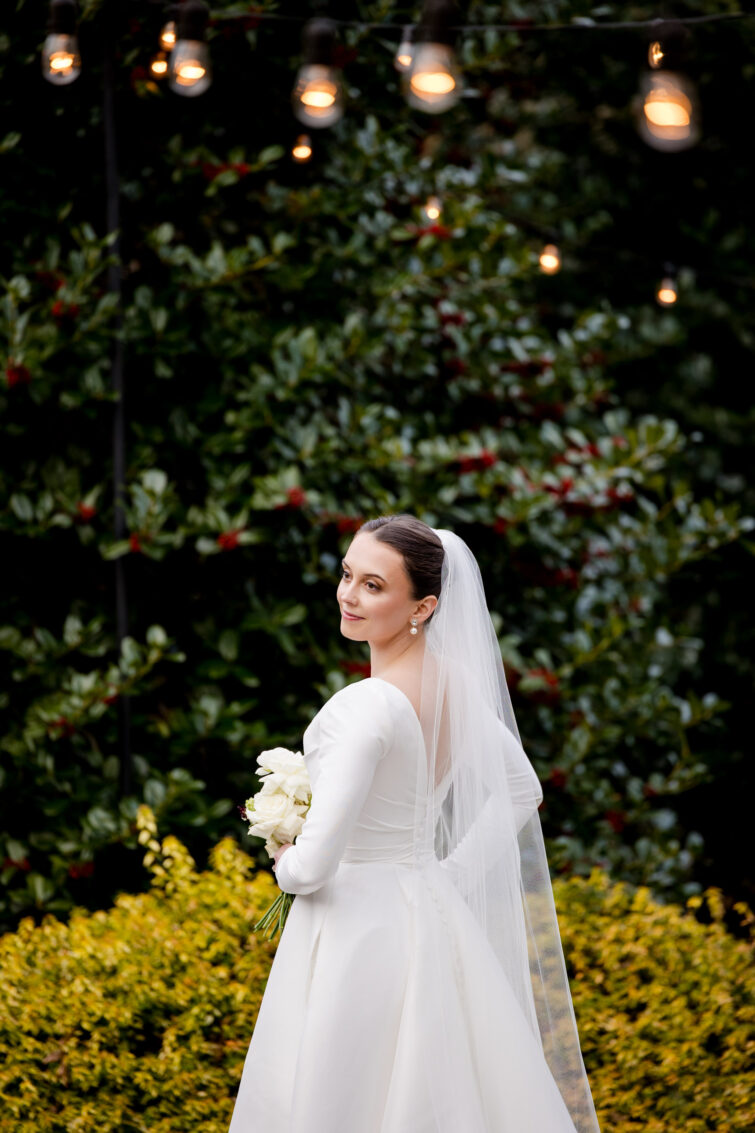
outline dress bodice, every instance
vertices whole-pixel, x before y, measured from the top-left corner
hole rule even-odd
[[[432,847],[420,844],[424,835],[423,808],[417,805],[425,797],[427,778],[426,758],[421,725],[409,700],[399,688],[384,680],[371,677],[345,687],[328,700],[311,722],[304,735],[303,753],[312,785],[312,800],[304,826],[293,847],[283,853],[275,870],[279,886],[288,893],[311,893],[332,876],[340,863],[415,863],[433,857]]]
[[[423,798],[426,780],[424,743],[419,720],[410,701],[398,687],[382,679],[373,677],[343,689],[327,702],[305,731],[303,751],[315,795],[318,790],[324,746],[329,743],[335,729],[349,728],[349,722],[343,718],[355,714],[362,727],[372,729],[371,740],[383,745],[383,754],[376,764],[369,791],[350,831],[340,860],[346,862],[407,862],[414,859],[417,792],[421,789]],[[366,710],[365,699],[376,706]]]

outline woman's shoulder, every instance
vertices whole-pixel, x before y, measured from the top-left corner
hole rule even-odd
[[[357,722],[385,731],[402,710],[402,702],[411,708],[406,695],[395,685],[378,677],[366,677],[342,687],[329,698],[320,710],[315,719],[321,720],[336,718]]]
[[[367,733],[380,743],[384,750],[389,746],[395,733],[394,720],[398,713],[400,692],[395,688],[393,696],[387,683],[376,678],[364,678],[342,687],[329,698],[312,720],[305,733],[305,746],[311,746],[324,736],[348,735],[354,737]]]
[[[322,709],[343,707],[349,705],[385,705],[390,698],[388,683],[376,677],[366,677],[344,686],[331,696]]]

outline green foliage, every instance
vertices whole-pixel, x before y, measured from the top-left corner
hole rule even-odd
[[[152,814],[145,807],[139,814],[140,835],[154,879],[150,893],[119,897],[113,909],[92,913],[76,910],[66,925],[48,916],[40,927],[25,919],[16,933],[0,938],[0,984],[5,1002],[0,1018],[0,1093],[5,1125],[18,1133],[181,1133],[191,1126],[212,1133],[226,1131],[244,1059],[275,948],[250,928],[277,891],[268,872],[253,872],[253,862],[228,838],[212,849],[210,870],[199,874],[184,846],[171,835],[159,842]],[[754,1116],[746,1081],[755,1046],[755,976],[748,944],[730,938],[720,922],[721,902],[715,891],[706,896],[714,921],[705,925],[678,907],[657,905],[645,890],[634,892],[596,872],[590,878],[556,882],[556,895],[587,1067],[603,1127],[615,1133],[724,1130],[741,1133],[751,1128]]]
[[[287,84],[300,30],[245,27],[232,4],[221,4],[211,38],[218,81],[203,99],[180,101],[137,72],[154,47],[160,11],[121,28],[117,67],[123,196],[121,321],[105,286],[113,238],[92,224],[103,212],[103,182],[80,176],[92,156],[82,122],[99,131],[101,3],[86,5],[81,47],[92,80],[38,93],[39,11],[26,1],[0,55],[9,131],[0,161],[22,169],[29,191],[0,199],[4,261],[0,321],[6,375],[0,394],[5,433],[0,469],[0,521],[11,579],[0,601],[1,710],[0,917],[106,902],[119,885],[137,883],[133,860],[135,809],[145,799],[198,856],[236,825],[232,805],[253,791],[254,756],[263,746],[296,745],[313,710],[366,662],[336,639],[334,589],[340,556],[362,517],[403,508],[461,533],[479,557],[527,749],[547,786],[544,822],[555,869],[587,875],[596,861],[617,875],[679,897],[702,888],[704,837],[717,835],[716,807],[689,804],[715,787],[729,800],[745,746],[725,733],[723,715],[752,682],[746,631],[735,611],[751,553],[752,499],[742,495],[747,413],[704,408],[727,378],[716,358],[724,327],[735,327],[737,397],[754,340],[737,293],[713,303],[707,285],[689,280],[689,304],[660,314],[644,300],[654,281],[624,267],[622,257],[661,243],[655,224],[637,227],[650,178],[656,195],[679,183],[635,142],[628,109],[637,68],[603,38],[572,37],[574,54],[550,55],[535,37],[489,34],[464,40],[464,67],[487,96],[466,100],[440,123],[406,110],[386,46],[362,27],[343,32],[361,61],[346,70],[350,108],[340,125],[318,137],[314,162],[296,167],[282,142],[292,136]],[[117,336],[125,346],[128,454],[123,500],[128,537],[114,534],[110,361]],[[554,225],[592,268],[546,279],[536,272],[541,235]],[[131,635],[118,644],[109,572],[115,559],[125,563]],[[134,767],[125,793],[120,734],[129,712]],[[419,209],[431,191],[443,198],[442,224],[424,224]],[[499,7],[480,3],[468,19],[499,20]],[[732,273],[743,275],[744,235],[732,248]],[[586,15],[580,5],[556,3],[552,18]],[[714,239],[721,221],[709,216],[694,239]],[[691,174],[678,208],[700,194]],[[616,5],[599,16],[648,14]],[[607,90],[595,91],[598,58]]]

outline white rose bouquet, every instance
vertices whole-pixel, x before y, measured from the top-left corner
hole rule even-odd
[[[311,802],[311,785],[302,753],[280,748],[263,751],[257,758],[259,778],[264,782],[258,793],[246,801],[241,815],[249,822],[249,835],[265,839],[265,849],[271,857],[286,843],[292,843],[301,831]],[[254,931],[270,928],[268,939],[284,926],[294,895],[281,892],[276,900],[254,926]]]

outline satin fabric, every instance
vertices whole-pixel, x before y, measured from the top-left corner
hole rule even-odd
[[[313,788],[312,804],[302,833],[279,860],[276,875],[281,889],[297,895],[280,939],[246,1059],[229,1133],[575,1133],[573,1124],[532,1029],[485,934],[452,879],[454,862],[437,860],[433,845],[417,846],[417,804],[426,758],[422,730],[411,703],[399,688],[376,677],[343,688],[326,703],[305,732],[303,750]],[[532,799],[534,771],[521,773],[522,799]],[[505,741],[521,752],[522,768],[531,766],[510,732]]]

